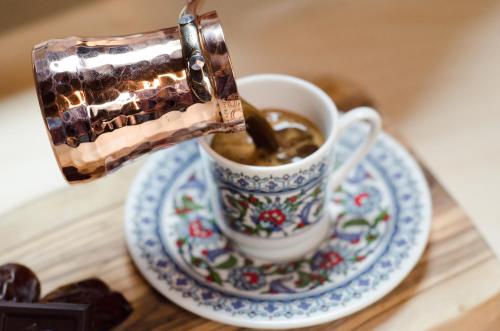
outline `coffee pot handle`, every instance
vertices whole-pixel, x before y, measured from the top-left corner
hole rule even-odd
[[[204,2],[204,0],[186,0],[186,4],[185,5],[181,11],[179,18],[180,19],[185,15],[191,15],[196,16],[199,9],[200,9]]]
[[[340,139],[340,136],[344,134],[347,129],[360,122],[365,122],[369,124],[369,130],[364,140],[349,157],[348,159],[341,164],[339,168],[335,170],[334,174],[331,181],[331,185],[333,189],[337,188],[353,168],[357,166],[369,152],[369,150],[376,140],[377,137],[381,130],[381,119],[377,111],[369,107],[359,107],[349,111],[340,117],[337,135],[337,139]]]

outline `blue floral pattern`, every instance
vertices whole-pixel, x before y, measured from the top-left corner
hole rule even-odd
[[[394,227],[389,217],[393,211],[386,198],[383,202],[379,188],[372,186],[361,186],[362,192],[355,186],[344,185],[333,198],[342,202],[337,205],[345,210],[340,211],[332,225],[331,239],[324,242],[317,251],[307,255],[302,259],[283,264],[271,264],[246,257],[231,247],[230,242],[220,234],[214,215],[210,217],[204,216],[206,208],[209,204],[209,199],[204,186],[198,186],[197,191],[190,185],[183,184],[176,192],[176,198],[172,202],[174,207],[165,209],[172,211],[168,214],[170,226],[176,228],[172,240],[175,239],[179,258],[188,266],[192,273],[221,288],[238,293],[245,291],[249,293],[275,295],[297,293],[303,293],[343,281],[348,274],[352,274],[375,257],[385,237],[389,236]],[[281,202],[278,197],[278,203],[261,203],[257,198],[241,200],[234,204],[256,205],[252,218],[262,231],[279,231],[280,226],[288,219],[287,210],[302,198],[294,196],[290,201]],[[366,195],[366,191],[380,199],[371,201],[370,208],[364,207],[364,214],[360,214],[358,210],[350,214],[347,207],[356,196]],[[194,169],[187,182],[196,181],[199,171]],[[365,182],[378,183],[367,177]],[[348,193],[353,189],[355,194]]]
[[[293,173],[284,175],[279,177],[273,176],[266,176],[262,177],[258,176],[250,177],[242,173],[234,172],[229,169],[220,167],[213,162],[211,165],[215,180],[220,183],[235,190],[242,190],[251,193],[282,193],[300,189],[307,185],[313,184],[319,178],[327,171],[326,161],[324,160],[311,166],[310,168]]]
[[[214,318],[221,314],[232,323],[242,325],[248,319],[277,323],[297,317],[313,319],[322,316],[332,316],[348,307],[352,310],[363,305],[363,298],[386,292],[397,285],[403,276],[412,268],[422,251],[428,235],[430,218],[430,202],[424,179],[414,162],[392,139],[383,135],[360,166],[331,197],[336,216],[332,221],[333,226],[330,238],[316,251],[304,258],[303,266],[297,267],[296,262],[277,264],[252,261],[239,256],[231,257],[235,251],[215,226],[212,211],[198,202],[203,202],[204,182],[196,144],[186,143],[176,149],[158,153],[138,180],[127,208],[127,237],[133,258],[141,269],[160,291],[178,303],[193,310],[204,309],[213,311]],[[341,140],[337,153],[339,160],[345,159],[363,137],[364,130],[352,127]],[[353,209],[349,209],[350,199],[361,193],[362,186],[368,194]],[[369,187],[379,190],[381,200],[377,202],[377,195]],[[360,213],[359,206],[364,208],[365,214]]]
[[[344,199],[346,211],[351,214],[360,216],[369,213],[379,206],[382,200],[382,196],[379,190],[372,186],[361,186],[353,192],[346,195]]]
[[[231,270],[228,278],[232,285],[236,288],[247,291],[248,290],[256,290],[262,288],[266,284],[265,275],[260,268],[252,266],[245,266],[237,268]]]
[[[232,229],[250,236],[274,237],[289,236],[307,227],[320,221],[324,216],[324,209],[326,178],[316,180],[313,186],[305,187],[297,191],[292,191],[288,194],[279,196],[235,191],[219,187],[220,191],[222,208],[226,220]]]
[[[240,173],[234,173],[229,169],[224,169],[212,163],[213,180],[219,193],[218,201],[224,216],[230,227],[234,230],[250,236],[267,237],[285,237],[294,235],[304,230],[309,226],[318,222],[323,219],[325,214],[323,208],[326,197],[325,191],[327,182],[325,161],[322,161],[305,170],[290,174],[286,174],[280,177],[275,176],[263,177],[256,176],[250,177]]]

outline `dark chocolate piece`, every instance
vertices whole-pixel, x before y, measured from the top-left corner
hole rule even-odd
[[[40,296],[40,283],[34,272],[28,268],[19,264],[12,263],[8,264],[0,265],[0,301],[29,302],[36,302]]]
[[[95,331],[106,331],[111,329],[126,319],[132,313],[132,307],[122,294],[116,292],[112,292],[104,282],[96,278],[91,278],[78,282],[63,286],[51,292],[42,298],[42,302],[55,302],[76,303],[91,304],[91,310],[90,315],[91,325],[90,330]]]
[[[88,315],[90,306],[83,304],[40,303],[0,302],[0,331],[85,331],[89,330],[89,322]]]

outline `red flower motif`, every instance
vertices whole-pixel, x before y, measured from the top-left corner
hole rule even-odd
[[[260,213],[258,218],[260,221],[272,223],[276,225],[280,225],[284,223],[286,219],[286,217],[283,212],[279,209],[274,209],[270,210],[264,211]]]
[[[259,280],[259,274],[258,274],[254,272],[246,271],[248,272],[244,272],[243,275],[245,279],[246,282],[252,284],[256,284]]]
[[[244,208],[248,208],[249,206],[248,202],[244,201],[239,201],[240,206],[242,206]]]
[[[356,259],[356,261],[363,261],[365,258],[365,256],[357,256]]]
[[[287,198],[287,202],[288,201],[291,203],[295,203],[297,200],[297,196],[294,196]]]
[[[191,237],[206,238],[211,237],[213,234],[212,230],[204,228],[200,220],[197,220],[189,224],[189,233]]]
[[[362,192],[364,193],[357,194],[354,198],[354,202],[356,206],[360,207],[363,203],[364,200],[369,197],[368,193],[366,192]]]
[[[322,262],[320,265],[321,268],[326,269],[331,269],[342,262],[343,262],[343,259],[341,255],[336,252],[330,251],[332,252],[328,252],[324,253]]]
[[[383,217],[382,220],[385,221],[389,221],[390,219],[390,215],[386,213]]]
[[[184,240],[182,239],[178,239],[176,242],[177,247],[182,247],[184,244]]]
[[[258,199],[256,197],[252,196],[251,195],[248,199],[248,202],[252,204],[256,204],[258,201]]]
[[[311,279],[316,281],[321,284],[323,284],[326,280],[326,278],[320,275],[312,274],[311,277]]]

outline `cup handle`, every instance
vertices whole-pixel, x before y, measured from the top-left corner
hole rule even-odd
[[[381,120],[380,116],[373,108],[367,107],[359,107],[349,111],[340,117],[337,138],[344,134],[347,129],[358,122],[367,122],[370,126],[370,128],[367,136],[363,142],[345,162],[335,172],[331,181],[331,185],[332,189],[336,189],[354,167],[363,160],[376,139],[381,130]]]

